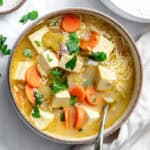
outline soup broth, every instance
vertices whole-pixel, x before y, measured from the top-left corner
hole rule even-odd
[[[127,108],[131,98],[134,85],[134,66],[130,51],[129,53],[130,48],[126,40],[111,26],[102,20],[97,19],[93,16],[81,14],[66,14],[64,15],[50,18],[30,29],[29,33],[22,38],[18,44],[14,53],[11,65],[11,86],[14,98],[18,108],[26,119],[36,128],[47,134],[54,134],[65,137],[74,138],[85,137],[94,135],[98,132],[99,126],[99,122],[101,119],[103,106],[107,103],[110,103],[110,107],[107,118],[105,128],[108,128],[114,124],[121,116]]]

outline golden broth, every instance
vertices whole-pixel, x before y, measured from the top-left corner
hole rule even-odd
[[[36,58],[38,54],[36,52],[34,48],[30,42],[28,38],[28,35],[34,31],[45,25],[49,25],[47,19],[45,22],[31,29],[30,33],[24,37],[23,38],[18,44],[13,56],[11,66],[11,85],[16,104],[27,120],[34,126],[30,118],[30,115],[32,111],[32,106],[28,100],[26,96],[24,91],[25,89],[25,82],[18,81],[14,81],[13,78],[17,68],[17,63],[21,61],[24,61],[36,63]],[[117,93],[118,95],[117,99],[114,104],[112,104],[108,114],[106,125],[105,127],[108,128],[116,122],[124,112],[128,106],[132,94],[131,90],[132,91],[134,83],[134,76],[133,78],[134,71],[133,64],[132,60],[129,60],[130,68],[127,67],[129,66],[124,66],[128,69],[132,71],[131,77],[124,82],[122,78],[123,78],[123,74],[122,73],[118,79],[118,87],[119,85],[121,86],[116,88],[116,89],[112,89],[112,91]],[[106,23],[100,20],[98,20],[94,17],[92,16],[79,14],[85,19],[81,20],[88,26],[91,24],[96,27],[98,31],[114,43],[117,44],[118,41],[122,40],[121,44],[124,43],[124,47],[119,48],[120,44],[118,47],[119,51],[115,49],[112,53],[110,57],[106,62],[102,63],[105,67],[106,66],[117,72],[118,74],[121,73],[116,71],[119,68],[115,68],[114,65],[118,64],[119,59],[115,58],[118,57],[123,58],[121,57],[123,56],[120,57],[119,54],[124,55],[125,52],[125,56],[126,54],[125,50],[131,58],[128,45],[124,39],[116,30]],[[55,117],[53,122],[49,124],[49,125],[44,131],[47,133],[51,133],[66,137],[74,138],[77,137],[85,137],[90,136],[96,134],[99,128],[99,120],[98,120],[87,126],[80,132],[72,128],[68,129],[64,128],[64,123],[60,121],[60,115],[59,115],[61,110],[54,110],[54,113]],[[23,50],[25,49],[28,48],[32,50],[33,51],[32,55],[33,55],[31,59],[28,58],[23,55]],[[125,86],[125,90],[123,86],[122,91],[116,91],[117,88],[121,90],[122,85]],[[124,95],[128,94],[127,95],[129,96],[122,96]],[[120,83],[123,82],[123,84],[120,85]],[[124,92],[121,95],[120,92]],[[100,114],[101,112],[101,107],[100,109]]]

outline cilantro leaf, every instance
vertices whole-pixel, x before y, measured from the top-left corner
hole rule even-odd
[[[36,105],[41,105],[43,101],[43,94],[42,96],[39,92],[35,91],[34,94],[36,101]]]
[[[80,40],[78,38],[76,33],[74,32],[72,33],[70,33],[68,43],[67,41],[67,46],[70,53],[71,54],[76,53],[77,55],[80,51],[80,49],[78,45],[79,45]]]
[[[4,5],[3,4],[3,0],[0,0],[0,6]]]
[[[27,50],[26,48],[23,52],[23,55],[31,59],[32,57],[32,50],[27,48]]]
[[[38,48],[39,47],[41,46],[40,41],[35,40],[34,42]]]
[[[9,49],[7,44],[5,44],[7,38],[5,37],[1,34],[0,35],[0,51],[5,55],[9,55],[11,52],[11,50]]]
[[[95,52],[97,53],[92,53],[91,58],[95,60],[96,61],[103,61],[107,59],[107,54],[104,52]]]
[[[60,114],[60,119],[62,122],[65,121],[65,114],[66,113],[62,112]]]
[[[51,72],[54,77],[61,77],[62,76],[62,72],[58,70],[54,69],[56,70],[52,70],[52,72]]]
[[[77,56],[75,54],[65,65],[65,67],[71,70],[73,70],[75,68],[77,60]]]
[[[28,22],[30,19],[31,21],[37,19],[38,17],[38,11],[34,11],[36,10],[26,13],[28,14],[23,15],[19,21],[20,23],[24,24]]]
[[[70,103],[72,106],[76,106],[75,105],[77,102],[77,97],[76,96],[72,96],[70,99]]]
[[[40,114],[39,109],[37,105],[35,105],[33,109],[32,116],[35,118],[40,118]]]
[[[53,60],[49,55],[48,53],[47,55],[47,61],[50,62]]]
[[[31,20],[36,20],[34,19],[38,18],[38,11],[32,11],[28,13],[28,18]]]

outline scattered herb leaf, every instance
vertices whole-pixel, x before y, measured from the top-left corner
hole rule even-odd
[[[3,4],[3,0],[0,0],[0,6],[4,5]]]
[[[48,53],[47,55],[47,61],[50,62],[53,60],[49,55]]]
[[[10,55],[11,51],[8,47],[9,46],[5,43],[7,38],[5,37],[1,34],[0,35],[0,51],[5,55]]]
[[[36,105],[41,105],[43,101],[43,94],[42,96],[39,92],[35,91],[34,94],[34,95],[36,99]]]
[[[37,105],[35,105],[33,109],[32,117],[33,116],[35,118],[40,118],[40,114],[39,109]]]
[[[107,59],[107,54],[104,52],[95,52],[97,53],[92,53],[91,58],[95,60],[96,61],[103,61]]]
[[[30,20],[34,20],[38,18],[38,11],[32,11],[28,13],[28,17]]]
[[[35,40],[34,42],[38,48],[39,47],[41,46],[40,41]]]
[[[77,102],[77,97],[75,96],[73,96],[70,98],[70,102],[71,106],[75,106],[75,105]]]
[[[56,78],[57,77],[61,77],[62,76],[62,72],[58,70],[54,69],[56,70],[52,70],[52,72],[51,72],[54,77]]]
[[[65,65],[65,67],[71,70],[73,70],[75,68],[77,60],[77,56],[75,54]]]
[[[27,50],[26,48],[23,52],[23,55],[31,59],[32,57],[32,50],[27,48]]]
[[[94,102],[96,102],[96,97],[93,97],[92,100]]]
[[[23,24],[27,23],[29,20],[34,20],[38,18],[38,11],[32,11],[28,13],[24,15],[23,15],[19,22]]]
[[[77,55],[80,51],[79,45],[78,47],[80,41],[79,38],[78,38],[76,33],[74,32],[72,33],[70,33],[68,43],[67,41],[67,46],[70,53],[71,54],[76,53]]]
[[[78,131],[80,132],[84,130],[82,129],[81,127]]]
[[[62,122],[65,121],[65,114],[66,113],[62,112],[60,114],[60,119]]]

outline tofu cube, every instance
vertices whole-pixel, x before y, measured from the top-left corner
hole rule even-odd
[[[97,90],[102,91],[108,90],[112,88],[114,84],[117,79],[117,77],[115,73],[116,72],[114,72],[111,70],[105,67],[99,65],[97,71],[96,83],[97,85]]]
[[[26,81],[25,80],[25,75],[27,70],[32,64],[33,63],[25,62],[20,62],[17,64],[17,68],[14,76],[14,80]]]
[[[43,45],[42,44],[42,39],[43,35],[49,31],[48,27],[46,26],[45,26],[40,29],[29,35],[29,37],[28,37],[30,41],[35,49],[37,53],[40,53],[44,51],[45,49]]]
[[[39,109],[40,114],[40,118],[35,118],[32,116],[33,110],[30,116],[31,119],[33,124],[38,128],[38,129],[43,130],[47,128],[52,121],[53,123],[54,118],[54,114],[50,112],[42,111],[44,110]]]
[[[70,99],[70,95],[68,91],[69,90],[63,90],[65,91],[61,91],[55,94],[55,96],[54,96],[51,104],[52,108],[67,107],[69,104]]]
[[[98,120],[100,118],[100,114],[99,111],[92,108],[84,104],[80,104],[82,105],[77,105],[84,110],[87,114],[88,116],[88,120],[87,124],[89,124],[93,122],[94,121]]]
[[[43,69],[45,72],[49,71],[50,69],[58,66],[58,59],[55,54],[51,51],[49,50],[47,50],[43,52],[37,57],[36,61],[37,59],[37,61]]]
[[[83,62],[79,59],[81,58],[77,57],[77,60],[75,68],[72,70],[71,70],[67,68],[66,67],[66,63],[71,60],[73,56],[71,55],[66,54],[62,55],[62,56],[59,63],[59,67],[65,69],[63,70],[71,71],[77,73],[79,73],[81,71],[83,64]]]
[[[100,40],[96,47],[93,49],[92,48],[92,52],[96,52],[94,53],[99,52],[105,52],[107,55],[108,58],[111,52],[112,52],[114,48],[114,44],[106,38],[105,37],[101,35],[100,38]]]

